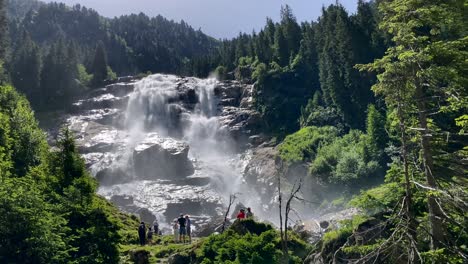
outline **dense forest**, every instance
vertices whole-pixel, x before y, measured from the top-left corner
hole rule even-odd
[[[102,17],[95,11],[79,5],[71,7],[58,3],[47,4],[33,0],[9,0],[7,9],[9,34],[5,38],[10,44],[6,50],[5,68],[9,70],[11,83],[29,98],[34,108],[38,110],[62,109],[69,105],[73,97],[82,93],[88,87],[97,87],[120,76],[151,72],[160,72],[193,75],[193,59],[209,54],[219,45],[216,40],[192,28],[183,21],[176,23],[159,16],[151,18],[143,14],[123,16],[112,19]],[[48,95],[38,97],[38,94]],[[58,100],[53,98],[63,98]]]
[[[285,172],[298,164],[306,164],[308,169],[306,183],[319,182],[329,191],[344,193],[338,205],[361,208],[362,215],[329,232],[316,244],[308,245],[293,233],[290,255],[280,251],[282,235],[270,227],[255,223],[203,241],[195,248],[179,248],[194,253],[194,263],[279,263],[287,258],[290,263],[302,263],[311,252],[319,254],[327,264],[350,259],[358,263],[464,263],[468,262],[468,188],[467,175],[468,85],[466,0],[397,0],[359,1],[356,14],[350,14],[338,3],[325,7],[317,21],[299,23],[288,5],[281,9],[281,21],[266,20],[266,26],[258,32],[243,33],[231,40],[216,40],[182,22],[177,23],[159,16],[151,18],[143,14],[104,18],[95,11],[78,5],[71,7],[55,3],[47,4],[33,0],[0,0],[0,263],[119,263],[119,244],[132,243],[134,238],[128,234],[128,223],[135,224],[136,220],[122,213],[96,194],[97,183],[86,171],[69,131],[64,129],[54,149],[50,149],[32,111],[65,110],[77,95],[105,84],[120,76],[159,72],[206,77],[214,72],[220,80],[233,79],[254,85],[254,105],[262,117],[261,132],[275,138]],[[369,237],[358,232],[363,225],[373,225]]]

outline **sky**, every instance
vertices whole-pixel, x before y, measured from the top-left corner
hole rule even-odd
[[[183,20],[196,29],[201,28],[202,31],[216,38],[231,38],[236,36],[241,32],[245,32],[249,33],[253,30],[259,31],[265,25],[266,17],[270,17],[275,21],[279,20],[281,5],[288,4],[291,8],[299,21],[309,21],[314,20],[320,15],[322,6],[326,6],[335,2],[337,0],[45,0],[45,2],[63,2],[69,5],[79,4],[94,9],[104,16],[111,17],[134,13],[138,13],[142,12],[150,16],[155,16],[159,14],[167,18],[178,22]],[[341,4],[350,12],[355,12],[357,3],[357,0],[340,0]]]

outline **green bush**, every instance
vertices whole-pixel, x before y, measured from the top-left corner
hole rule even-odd
[[[256,222],[252,220],[244,220],[235,222],[224,234],[212,235],[206,239],[196,251],[196,258],[199,263],[234,263],[238,264],[249,263],[278,263],[282,257],[280,242],[280,238],[277,230],[273,229],[270,225]],[[290,251],[290,263],[301,263],[309,251],[308,245],[291,233],[290,239],[288,243]]]
[[[293,163],[306,161],[310,160],[314,158],[318,149],[322,144],[326,144],[336,139],[338,132],[336,128],[332,127],[306,127],[291,135],[287,136],[283,142],[279,147],[279,151],[281,158],[285,161],[289,163]]]
[[[222,66],[218,66],[215,70],[215,74],[218,80],[226,80],[227,76],[227,71],[226,67]]]
[[[315,176],[321,178],[325,183],[342,184],[355,184],[359,182],[367,181],[373,177],[376,179],[383,173],[377,157],[369,157],[366,146],[368,136],[357,130],[351,130],[349,134],[335,140],[331,144],[323,145],[318,149],[316,157],[310,167],[310,173]]]

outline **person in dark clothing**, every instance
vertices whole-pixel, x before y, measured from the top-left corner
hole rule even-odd
[[[147,238],[147,242],[150,246],[152,244],[153,232],[152,227],[150,227],[148,229]]]
[[[188,238],[188,242],[191,243],[191,220],[189,216],[190,215],[186,215],[185,217],[186,221],[186,234]]]
[[[250,206],[248,209],[247,207],[246,218],[249,219],[253,219],[254,216],[252,211],[251,210]]]
[[[155,220],[153,224],[153,227],[154,235],[157,236],[159,235],[159,230],[160,232],[159,228],[159,224],[157,220]]]
[[[181,214],[177,221],[178,221],[179,227],[179,241],[185,243],[186,231],[186,219],[185,219],[183,214]]]
[[[142,246],[144,246],[146,242],[146,227],[144,222],[141,222],[138,229],[138,232],[140,244]]]

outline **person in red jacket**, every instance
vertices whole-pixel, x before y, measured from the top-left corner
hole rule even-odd
[[[245,219],[245,210],[244,209],[240,209],[240,211],[237,216],[237,219]]]

